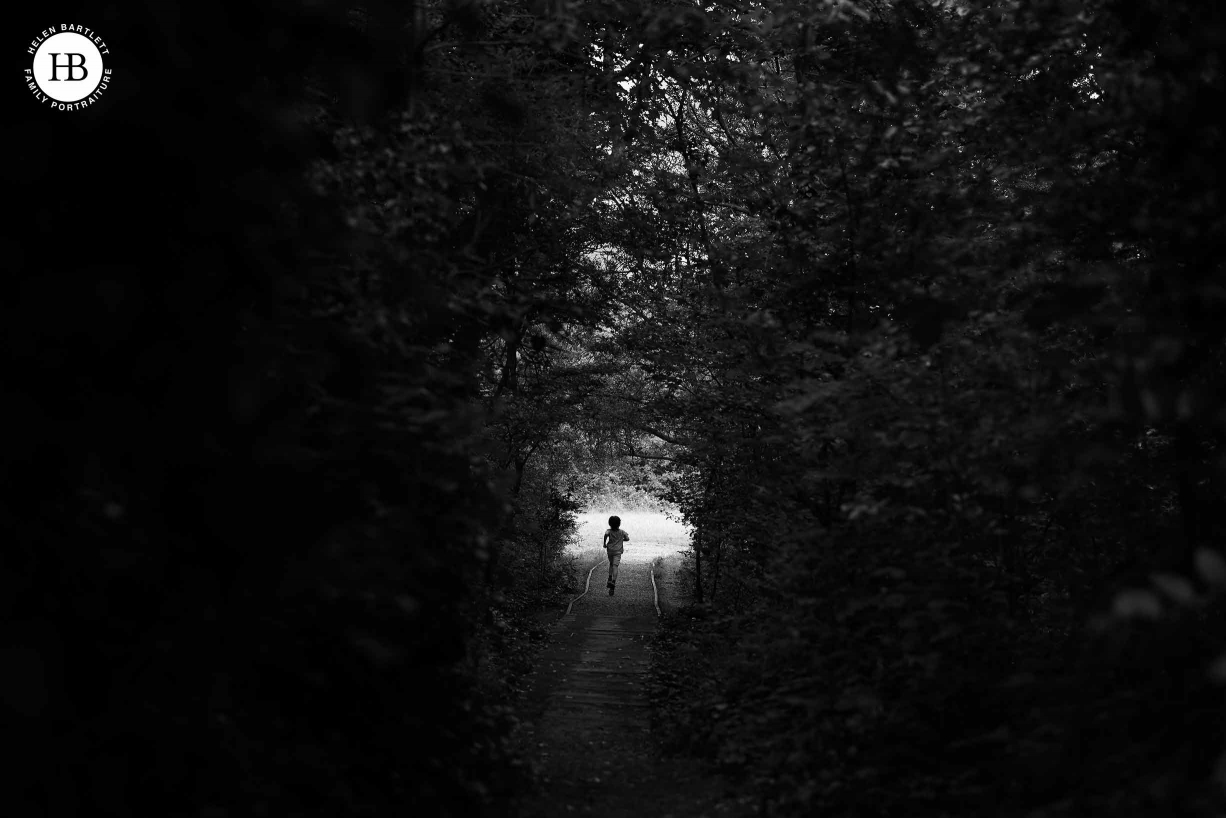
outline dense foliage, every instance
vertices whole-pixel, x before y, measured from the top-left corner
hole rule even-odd
[[[657,693],[674,748],[704,755],[779,815],[1220,815],[1225,765],[1221,525],[1226,311],[1220,179],[1223,23],[1212,4],[1147,0],[862,0],[330,3],[166,4],[140,19],[101,11],[117,74],[101,104],[67,116],[19,99],[18,154],[4,170],[21,219],[5,246],[13,295],[4,302],[10,441],[3,489],[6,729],[24,751],[15,811],[54,814],[477,814],[505,809],[524,779],[510,741],[514,687],[527,666],[531,615],[570,581],[562,554],[579,509],[598,495],[672,502],[694,526],[689,606],[661,638]],[[82,177],[81,146],[98,159]]]
[[[703,321],[688,320],[680,337],[661,321],[645,354],[660,382],[658,410],[683,419],[690,476],[675,495],[695,525],[694,600],[711,603],[669,637],[680,644],[663,664],[678,742],[745,777],[781,814],[950,814],[991,809],[1012,814],[1216,814],[1221,809],[1222,691],[1211,670],[1221,649],[1219,523],[1212,510],[1221,493],[1221,215],[1208,164],[1222,137],[1199,105],[1221,93],[1221,73],[1206,44],[1223,33],[1220,24],[1185,8],[1156,30],[1145,9],[1114,4],[1000,4],[989,10],[898,3],[819,22],[802,9],[773,8],[775,24],[731,67],[687,52],[666,139],[681,157],[674,167],[677,222],[706,300]]]
[[[531,563],[517,592],[502,593],[494,564],[500,542],[528,540],[507,523],[510,496],[485,448],[489,399],[481,380],[489,341],[520,318],[523,304],[498,268],[523,249],[505,240],[557,205],[524,193],[524,175],[545,162],[504,130],[519,114],[500,97],[501,78],[532,68],[511,44],[475,55],[488,63],[489,83],[445,79],[467,64],[456,39],[504,38],[522,16],[484,22],[473,8],[284,3],[163,4],[155,14],[106,13],[90,21],[110,42],[116,79],[101,103],[77,115],[50,112],[20,99],[19,155],[6,165],[14,199],[23,203],[16,240],[6,244],[12,298],[5,299],[5,387],[11,431],[3,490],[6,736],[21,752],[5,814],[370,815],[400,809],[427,816],[501,811],[521,776],[510,753],[509,687],[523,670],[524,612],[566,580],[553,560]],[[568,517],[551,515],[550,557],[564,545]],[[551,233],[542,269],[568,248]],[[539,78],[520,86],[549,95]]]

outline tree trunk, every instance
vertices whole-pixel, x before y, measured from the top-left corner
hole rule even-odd
[[[702,551],[707,540],[707,536],[701,523],[696,528],[694,539],[695,567],[695,602],[700,603],[704,602],[704,595],[702,579]],[[712,466],[708,475],[704,491],[703,501],[701,505],[704,520],[707,515],[707,511],[711,506],[712,495],[715,481],[721,462],[717,460]]]
[[[511,491],[512,498],[517,498],[520,492],[523,480],[524,473],[527,461],[527,457],[521,456],[516,456],[514,460],[515,474],[515,479]]]
[[[695,602],[701,604],[704,600],[703,593],[702,570],[702,542],[704,538],[702,532],[696,532],[694,539],[695,569],[695,577],[694,596]]]
[[[513,395],[518,393],[518,351],[522,342],[525,328],[527,324],[526,315],[521,315],[513,321],[510,334],[506,339],[504,363],[501,377],[495,393],[495,398],[499,397],[506,391]]]

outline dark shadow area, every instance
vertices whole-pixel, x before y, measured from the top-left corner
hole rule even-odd
[[[672,600],[659,633],[637,660],[651,679],[636,695],[672,759],[769,816],[1217,816],[1226,811],[1224,490],[1226,281],[1220,172],[1223,22],[1211,3],[1128,0],[576,3],[486,0],[347,3],[285,1],[42,7],[14,14],[3,183],[13,207],[1,237],[5,461],[0,488],[0,726],[15,752],[0,799],[4,815],[510,816],[540,784],[516,736],[537,728],[524,690],[556,616],[584,580],[585,510],[673,511],[688,529],[656,538]],[[81,110],[58,110],[29,86],[46,26],[87,24],[105,43],[106,88]],[[617,794],[617,815],[650,811],[649,795]]]

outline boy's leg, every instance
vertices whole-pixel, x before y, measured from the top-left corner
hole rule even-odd
[[[614,585],[616,584],[620,562],[622,555],[620,552],[609,554],[609,584]]]

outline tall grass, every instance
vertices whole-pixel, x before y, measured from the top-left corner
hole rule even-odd
[[[614,513],[621,517],[621,528],[631,537],[627,543],[624,559],[635,561],[660,557],[667,559],[689,548],[690,533],[687,527],[661,513],[612,510],[591,510],[578,515],[576,539],[570,548],[570,553],[587,557],[590,553],[595,560],[603,557],[602,541],[604,532],[608,527],[607,518]]]
[[[630,538],[625,547],[623,562],[649,562],[653,564],[659,587],[661,607],[667,611],[684,592],[678,581],[678,574],[690,545],[690,529],[665,514],[653,511],[614,509],[591,509],[578,515],[575,539],[567,553],[575,559],[574,565],[586,577],[586,569],[606,558],[602,545],[603,533],[608,527],[608,517],[615,513],[622,519],[621,528],[629,534]]]

